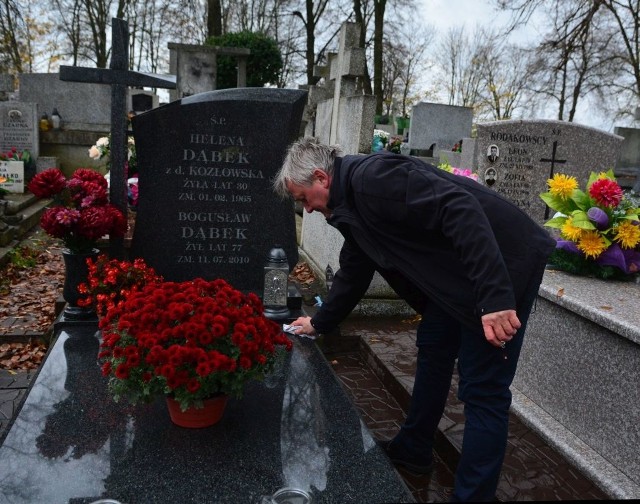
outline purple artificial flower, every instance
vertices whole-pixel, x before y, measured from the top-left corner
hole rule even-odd
[[[564,240],[557,239],[556,248],[559,249],[563,250],[570,253],[581,254],[581,252],[577,247],[576,243],[572,241]]]
[[[592,207],[587,211],[587,215],[590,221],[594,223],[594,224],[598,230],[603,230],[607,228],[609,224],[609,218],[605,211],[604,211],[598,207]]]
[[[625,273],[634,273],[640,271],[640,252],[630,249],[623,249],[616,243],[612,243],[609,248],[600,255],[596,261],[600,265],[605,266],[607,265],[616,267]]]
[[[625,257],[622,250],[618,244],[613,243],[597,258],[596,263],[602,266],[613,266],[617,268],[626,273],[628,273],[628,271]]]

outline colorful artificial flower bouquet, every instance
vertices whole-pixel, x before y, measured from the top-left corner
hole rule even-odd
[[[88,271],[87,282],[79,284],[78,289],[83,297],[78,300],[78,306],[96,309],[95,310],[99,318],[106,316],[108,310],[113,308],[128,295],[141,289],[148,284],[157,283],[163,280],[162,276],[158,275],[153,268],[149,266],[140,258],[132,261],[121,261],[117,259],[111,259],[105,254],[101,254],[95,260],[87,259]]]
[[[262,302],[257,295],[250,293],[245,295],[221,279],[210,281],[197,279],[183,282],[151,282],[138,291],[128,293],[120,302],[110,308],[100,322],[103,336],[99,358],[103,360],[102,373],[109,378],[109,387],[116,401],[126,397],[131,403],[152,401],[157,395],[169,395],[179,402],[183,411],[190,407],[200,407],[203,400],[217,394],[224,394],[241,397],[245,382],[255,379],[259,380],[272,371],[279,358],[279,350],[290,350],[293,344],[282,331],[280,325],[264,317]]]
[[[372,147],[371,152],[378,152],[384,150],[389,140],[389,135],[386,131],[378,129],[374,129],[372,143]]]
[[[551,263],[566,271],[577,274],[591,275],[601,278],[626,278],[640,271],[640,224],[638,203],[625,193],[616,181],[613,171],[591,173],[584,192],[578,188],[578,181],[573,177],[562,174],[555,174],[548,182],[549,191],[540,195],[542,199],[549,207],[558,213],[544,225],[558,230],[557,246],[550,259]]]
[[[107,183],[103,176],[92,170],[84,168],[77,169],[69,180],[58,168],[50,168],[34,176],[27,189],[39,198],[53,198],[55,205],[46,209],[42,215],[40,224],[44,231],[52,237],[61,239],[69,250],[74,253],[87,253],[95,249],[98,240],[106,235],[113,237],[123,237],[127,228],[127,221],[122,212],[108,201]]]
[[[452,167],[450,163],[446,160],[442,161],[437,167],[452,174],[465,177],[470,178],[477,182],[478,180],[478,175],[469,169],[467,169]]]
[[[389,151],[398,154],[402,153],[401,152],[401,146],[403,142],[403,138],[401,136],[393,135],[395,136],[390,136],[390,137],[385,148]]]
[[[25,169],[35,163],[35,161],[28,150],[18,151],[17,147],[13,147],[8,151],[4,152],[0,152],[0,161],[20,161],[24,162]]]
[[[378,129],[374,129],[371,152],[378,152],[383,150],[387,150],[394,153],[399,154],[401,153],[401,146],[403,142],[402,136],[392,135],[383,130]]]

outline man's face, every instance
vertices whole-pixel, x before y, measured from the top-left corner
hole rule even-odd
[[[318,169],[314,171],[314,178],[311,185],[298,185],[291,182],[287,182],[287,188],[294,200],[300,202],[308,213],[315,211],[321,212],[327,219],[332,212],[326,207],[329,199],[330,176],[322,170]]]

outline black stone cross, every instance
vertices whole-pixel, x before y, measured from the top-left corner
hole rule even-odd
[[[550,162],[551,164],[549,176],[550,180],[553,177],[554,173],[555,164],[562,164],[566,163],[566,160],[562,160],[556,159],[556,154],[558,141],[553,142],[552,154],[551,159],[544,158],[540,159],[540,162]],[[546,206],[544,219],[547,220],[549,217],[550,207]]]
[[[110,159],[111,163],[110,180],[110,196],[111,202],[127,215],[127,187],[125,169],[127,146],[127,109],[126,105],[127,91],[128,86],[175,89],[176,85],[175,76],[163,76],[132,71],[128,70],[129,60],[129,34],[127,21],[116,18],[112,18],[112,45],[110,65],[109,69],[61,66],[59,75],[60,80],[67,81],[106,84],[111,85],[111,120]],[[124,256],[124,240],[110,238],[110,253],[113,257],[120,258]]]

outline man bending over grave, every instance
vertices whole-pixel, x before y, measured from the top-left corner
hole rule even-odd
[[[344,237],[338,270],[326,299],[313,317],[301,317],[293,322],[297,334],[325,333],[336,327],[351,311],[365,293],[376,270],[400,296],[422,317],[417,330],[417,366],[411,405],[404,425],[392,440],[379,442],[393,462],[417,473],[427,473],[432,469],[434,436],[446,402],[456,357],[459,375],[458,397],[464,402],[465,424],[461,458],[456,473],[453,501],[493,501],[507,444],[510,384],[515,373],[528,316],[538,292],[547,259],[556,242],[514,204],[472,179],[451,174],[417,159],[387,152],[342,156],[338,146],[324,145],[309,137],[292,144],[274,181],[274,190],[283,197],[291,196],[309,212],[319,211]]]

